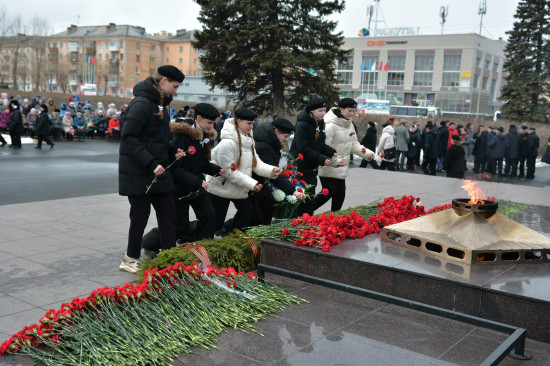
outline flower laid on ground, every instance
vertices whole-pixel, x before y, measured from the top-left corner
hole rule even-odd
[[[272,193],[275,199],[278,203],[274,205],[273,216],[276,219],[287,219],[293,217],[297,207],[300,202],[294,195],[287,195],[275,186],[271,184],[272,188]],[[304,175],[299,172],[293,158],[289,155],[287,155],[288,163],[283,169],[283,176],[287,177],[291,183],[295,186],[295,191],[306,194],[306,199],[311,199],[309,191],[313,186],[302,179],[298,179]]]
[[[279,288],[259,282],[256,274],[237,272],[231,268],[206,267],[195,263],[189,266],[178,263],[162,270],[155,269],[145,271],[142,284],[127,284],[113,288],[106,287],[95,290],[86,298],[75,298],[69,303],[64,303],[59,310],[50,309],[40,320],[39,324],[32,325],[15,334],[0,346],[0,354],[18,353],[28,355],[38,362],[48,365],[118,365],[167,364],[178,354],[189,351],[191,347],[211,348],[217,335],[230,328],[253,332],[252,322],[257,322],[272,313],[284,309],[284,305],[302,302],[296,296],[288,294]]]
[[[178,161],[183,157],[184,157],[186,153],[190,153],[188,154],[193,155],[196,153],[196,149],[194,146],[190,146],[187,151],[184,152],[184,155],[181,156],[177,158],[164,169],[167,170],[172,166],[172,165]],[[154,183],[158,180],[158,176],[155,176],[152,182],[151,183],[147,188],[145,193],[147,194],[151,188]]]

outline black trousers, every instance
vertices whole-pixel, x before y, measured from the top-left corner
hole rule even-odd
[[[526,159],[526,163],[527,169],[526,178],[534,178],[535,170],[536,157],[529,157]]]
[[[381,164],[379,169],[381,170],[385,170],[386,168],[391,171],[395,171],[395,161],[390,161],[382,160]]]
[[[362,168],[366,168],[369,164],[373,169],[379,169],[379,166],[376,160],[374,159],[369,161],[363,159],[360,164],[361,169]]]
[[[425,157],[422,164],[422,168],[424,172],[424,174],[429,175],[436,175],[436,172],[437,158],[430,159],[426,158]]]
[[[177,238],[186,242],[199,240],[207,238],[209,239],[213,238],[216,227],[216,212],[210,200],[210,195],[205,191],[201,190],[200,194],[189,200],[179,200],[175,197],[176,213],[176,232]],[[191,206],[198,221],[195,233],[191,232],[189,222],[189,207]]]
[[[49,145],[53,145],[51,140],[49,139],[48,135],[40,134],[42,135],[38,135],[38,140],[37,147],[41,147],[42,145],[42,141],[44,141]]]
[[[526,158],[520,158],[518,159],[519,175],[520,177],[524,177],[525,176],[525,172]]]
[[[297,216],[301,216],[305,213],[308,213],[309,215],[313,215],[312,199],[306,199],[299,204],[297,210]],[[314,198],[317,184],[317,175],[309,175],[304,174],[302,178],[307,184],[312,186],[308,192],[310,196]]]
[[[510,177],[515,177],[517,173],[517,159],[515,158],[506,158],[505,163],[505,175],[512,176]]]
[[[251,201],[253,205],[253,214],[250,225],[252,226],[263,225],[270,225],[273,217],[273,206],[277,203],[274,198],[270,190],[265,195],[263,191],[257,193],[258,195],[262,194],[262,196],[257,198],[254,196],[251,197]]]
[[[140,258],[143,234],[149,218],[152,204],[155,210],[161,239],[161,249],[168,249],[176,246],[175,216],[176,210],[173,195],[169,192],[142,196],[128,196],[130,206],[130,225],[127,250],[126,254],[132,258]]]
[[[8,143],[7,142],[1,134],[0,132],[0,144],[1,142],[3,146],[4,145]]]
[[[19,133],[10,133],[11,142],[11,146],[14,147],[20,147],[22,146],[21,141],[21,134]]]
[[[317,194],[313,199],[311,204],[312,212],[316,210],[327,202],[332,198],[331,207],[331,211],[337,211],[341,209],[344,201],[345,197],[346,190],[345,179],[341,179],[326,177],[319,177],[322,185],[323,189],[328,189],[328,195],[323,195],[322,192]]]
[[[230,202],[233,202],[237,211],[232,222],[232,227],[229,228],[231,232],[235,229],[242,230],[246,227],[250,226],[251,219],[253,214],[253,207],[250,198],[240,199],[229,199],[210,194],[210,199],[216,212],[216,230],[221,230],[224,226],[224,224]]]
[[[477,156],[477,154],[474,158],[474,172],[479,173],[485,173],[488,169],[487,164],[487,160],[488,160],[486,156]]]

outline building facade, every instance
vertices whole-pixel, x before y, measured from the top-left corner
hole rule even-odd
[[[38,36],[28,36],[23,34],[19,34],[11,37],[3,37],[0,43],[0,84],[4,87],[12,87],[18,90],[27,91],[37,90],[44,82],[43,77],[47,60],[46,47],[46,37]]]
[[[380,37],[360,37],[346,38],[343,48],[350,50],[349,57],[337,65],[337,71],[339,75],[341,95],[356,98],[389,100],[392,105],[436,106],[444,113],[469,114],[493,114],[501,104],[498,100],[504,80],[503,67],[505,42],[501,40],[492,40],[477,34],[457,34],[455,35],[396,36]]]

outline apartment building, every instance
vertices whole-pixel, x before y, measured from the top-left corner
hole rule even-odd
[[[200,76],[200,71],[199,50],[195,49],[192,45],[194,30],[188,31],[185,29],[179,29],[173,37],[169,32],[168,36],[162,39],[163,46],[163,63],[173,65],[177,67],[187,76]]]
[[[23,34],[19,34],[11,37],[3,37],[0,42],[0,85],[5,86],[12,86],[16,84],[18,90],[29,91],[36,89],[44,83],[43,76],[46,62],[46,37],[36,36],[28,36]],[[13,75],[16,75],[15,81]]]

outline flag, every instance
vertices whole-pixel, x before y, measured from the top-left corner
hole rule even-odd
[[[379,71],[382,71],[383,69],[383,61],[380,61]]]
[[[94,64],[95,64],[95,57],[92,57],[91,59],[91,63]]]
[[[370,60],[367,65],[366,70],[370,70],[371,66],[370,65]]]
[[[385,66],[384,67],[384,71],[388,71],[389,63],[390,62],[386,62]]]
[[[361,71],[364,70],[364,62],[362,60],[361,66],[361,70],[360,68]]]

